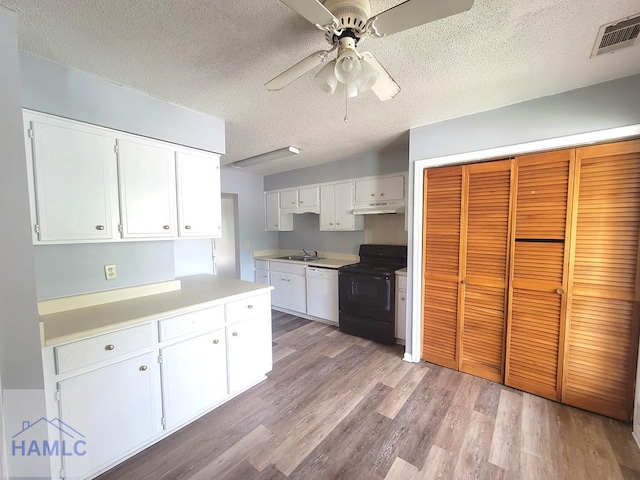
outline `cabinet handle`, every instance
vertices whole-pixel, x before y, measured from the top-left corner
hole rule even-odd
[[[170,226],[168,225],[164,225],[163,228],[165,230],[169,230],[170,228]]]
[[[94,228],[96,228],[96,230],[102,231],[106,228],[102,225],[98,225]]]
[[[379,195],[383,197],[384,195],[384,193],[382,193]]]
[[[298,202],[301,203],[301,204],[305,202],[301,200]]]
[[[247,307],[248,309],[252,309],[253,307],[252,303],[251,305],[250,303]]]
[[[149,368],[148,367],[147,365],[143,365],[139,367],[139,370],[141,371],[145,371]]]
[[[273,224],[275,225],[273,226],[277,228],[278,226],[278,224]]]
[[[400,299],[401,301],[405,301],[405,297],[401,297]]]
[[[213,344],[217,344],[215,345],[219,344],[219,340],[218,339],[214,339],[216,340],[213,340]]]
[[[461,283],[463,285],[468,285],[468,282],[466,280],[462,280]]]
[[[115,345],[111,344],[109,344],[105,346],[105,350],[110,351],[114,350],[115,349]]]
[[[232,336],[237,337],[238,336],[238,332],[234,332],[233,331]]]
[[[376,195],[373,193],[372,192],[371,197],[374,197]]]
[[[565,293],[563,289],[562,288],[558,288],[557,290],[556,288],[556,293],[560,295],[563,295]]]
[[[191,228],[191,226],[189,225],[185,225],[185,229],[188,230],[192,229]]]
[[[294,201],[290,202],[295,205],[296,202]]]
[[[336,225],[338,226],[341,224],[338,222],[336,222]]]
[[[334,223],[330,223],[328,224],[332,226],[333,224]]]

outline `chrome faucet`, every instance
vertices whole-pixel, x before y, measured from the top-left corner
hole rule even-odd
[[[302,250],[306,256],[312,256],[316,258],[318,258],[318,252],[314,250],[313,253],[313,255],[305,250],[306,249],[302,249]]]

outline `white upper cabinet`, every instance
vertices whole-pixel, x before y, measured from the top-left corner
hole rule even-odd
[[[131,239],[169,239],[181,237],[201,237],[212,238],[221,236],[220,168],[218,155],[36,112],[24,110],[25,144],[34,243],[66,243],[113,242]]]
[[[163,144],[152,142],[124,140],[118,139],[118,166],[122,223],[122,237],[127,238],[150,238],[172,237],[176,236],[176,192],[174,151]]]
[[[281,213],[284,214],[319,213],[319,187],[309,187],[291,190],[280,191],[280,203]]]
[[[298,205],[298,190],[291,190],[285,191],[280,192],[280,209],[297,209]]]
[[[366,179],[357,179],[355,182],[355,203],[364,203],[384,201],[400,201],[404,200],[404,175],[397,175],[399,176],[382,177]]]
[[[362,216],[355,216],[352,214],[353,204],[353,183],[351,181],[332,185],[325,185],[320,188],[320,230],[342,230],[347,231],[360,230],[364,230],[364,220]]]
[[[118,215],[118,197],[115,155],[115,139],[102,132],[53,119],[42,119],[25,116],[28,131],[27,150],[31,155],[33,162],[29,167],[35,179],[35,207],[34,231],[37,235],[33,240],[42,242],[71,240],[84,241],[113,239],[117,235]]]
[[[270,192],[265,194],[265,227],[267,231],[293,231],[293,221],[292,214],[283,214],[280,205],[280,192]]]
[[[178,233],[180,237],[221,237],[221,201],[219,159],[217,155],[194,154],[178,151],[176,155],[176,170],[178,213]]]

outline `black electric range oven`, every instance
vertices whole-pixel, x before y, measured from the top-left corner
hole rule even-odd
[[[384,245],[362,244],[359,250],[360,262],[339,268],[339,327],[342,332],[366,338],[380,343],[389,344],[395,344],[395,271],[406,267],[407,261],[407,246]]]

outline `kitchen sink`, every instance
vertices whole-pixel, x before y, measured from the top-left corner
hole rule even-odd
[[[297,261],[310,262],[324,259],[324,257],[318,257],[311,255],[292,255],[288,256],[278,257],[275,259],[290,260]]]

